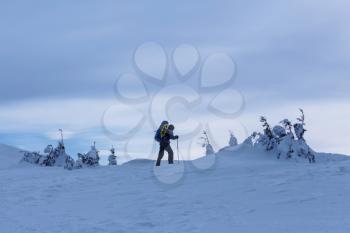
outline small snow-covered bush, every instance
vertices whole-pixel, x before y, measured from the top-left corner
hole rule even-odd
[[[235,136],[232,131],[229,131],[230,135],[229,144],[229,146],[234,147],[232,146],[237,146],[238,144],[237,138]]]
[[[254,132],[253,134],[244,140],[242,144],[247,146],[252,147],[255,143],[254,141],[257,136],[258,133]]]
[[[305,118],[304,111],[300,108],[301,117],[296,119],[298,122],[293,125],[288,119],[285,119],[280,122],[281,125],[276,125],[272,130],[265,117],[261,117],[260,120],[264,129],[264,133],[255,133],[251,136],[249,140],[252,144],[252,146],[264,148],[266,150],[276,154],[278,158],[285,158],[289,159],[293,157],[299,157],[308,159],[310,163],[315,163],[315,154],[308,144],[304,138],[304,133],[307,131],[304,129],[305,123]]]
[[[75,165],[75,160],[69,156],[70,157],[66,157],[66,159],[64,167],[65,169],[70,170],[74,169]]]
[[[203,136],[200,137],[201,141],[202,140],[201,144],[202,148],[205,148],[205,153],[207,156],[210,155],[215,154],[215,153],[214,149],[209,140],[208,134],[207,131],[203,131]]]
[[[63,131],[60,129],[59,131],[61,135],[61,139],[58,143],[58,145],[55,149],[52,145],[48,145],[44,150],[45,155],[44,153],[42,156],[39,152],[25,152],[22,160],[29,163],[36,164],[43,166],[56,166],[63,167],[66,169],[71,169],[75,166],[74,165],[75,162],[73,158],[66,154],[65,149],[65,147],[63,141]]]
[[[77,163],[75,167],[77,168],[86,167],[98,166],[100,157],[99,156],[99,152],[96,148],[95,142],[94,145],[91,146],[91,150],[88,153],[84,154],[78,153],[78,159]]]
[[[294,145],[293,145],[294,150],[297,155],[298,156],[302,158],[308,159],[310,163],[315,163],[315,153],[306,142],[305,140],[301,140],[297,139],[299,140],[294,141]]]
[[[305,123],[305,115],[303,110],[301,109],[300,108],[301,116],[300,118],[297,118],[298,123],[297,123],[293,125],[295,134],[297,139],[297,140],[294,147],[296,149],[294,149],[299,157],[302,157],[308,159],[310,163],[314,163],[315,161],[315,153],[306,142],[304,135],[306,131],[305,127],[304,129]]]
[[[111,166],[116,166],[117,164],[117,158],[116,160],[117,156],[115,154],[115,149],[112,147],[110,151],[111,153],[108,158],[109,164]]]
[[[60,141],[55,149],[52,145],[48,145],[45,149],[43,155],[37,152],[25,152],[22,160],[29,163],[36,164],[43,166],[54,166],[63,167],[69,169],[73,166],[74,168],[74,161],[70,156],[66,154],[64,145],[62,141]]]
[[[293,127],[294,127],[294,131],[296,136],[298,140],[304,140],[304,134],[306,130],[304,129],[305,123],[305,115],[303,110],[301,109],[300,108],[301,116],[302,117],[298,118],[297,117],[298,123],[295,123]]]
[[[273,127],[273,132],[274,136],[278,138],[282,138],[282,137],[286,136],[286,130],[281,126],[278,125]]]
[[[210,155],[214,154],[215,152],[211,144],[207,144],[206,147],[206,154],[207,156]]]
[[[291,158],[293,155],[294,150],[293,149],[294,139],[292,135],[290,134],[286,134],[285,136],[281,137],[278,139],[277,148],[277,157],[278,159],[282,157],[289,158]]]
[[[66,162],[69,161],[69,162],[73,159],[68,155],[66,154],[65,149],[63,142],[59,142],[57,147],[55,148],[54,148],[50,145],[47,147],[45,151],[48,152],[47,154],[42,157],[42,160],[41,165],[48,166],[57,166],[64,167],[66,166]]]
[[[22,160],[22,161],[33,164],[39,164],[39,159],[40,161],[41,155],[37,152],[24,152],[24,154]]]
[[[259,145],[264,146],[267,151],[270,151],[275,149],[276,143],[276,139],[274,136],[270,126],[268,123],[266,118],[262,116],[260,119],[260,123],[261,122],[264,129],[264,133],[263,134],[259,134],[259,136],[256,143]]]

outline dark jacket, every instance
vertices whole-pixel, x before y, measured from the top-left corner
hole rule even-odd
[[[174,137],[173,131],[168,129],[167,133],[162,137],[161,142],[163,144],[170,144],[170,140],[174,140],[178,138],[175,136]]]

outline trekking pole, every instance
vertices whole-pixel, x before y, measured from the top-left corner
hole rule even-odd
[[[179,160],[179,147],[178,138],[177,141],[177,151],[178,163],[180,163]]]

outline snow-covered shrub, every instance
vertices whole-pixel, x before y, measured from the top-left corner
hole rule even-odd
[[[287,119],[285,119],[280,122],[284,127],[287,133],[291,133],[292,135],[292,123]]]
[[[278,141],[276,149],[277,151],[277,158],[281,158],[282,157],[287,158],[291,158],[293,154],[293,146],[294,140],[292,135],[290,134],[286,134],[285,136],[278,138]]]
[[[280,122],[283,126],[276,125],[278,126],[275,126],[273,131],[277,141],[277,158],[285,157],[286,158],[290,158],[292,157],[293,149],[292,150],[294,140],[294,136],[291,130],[291,122],[287,119],[285,119]]]
[[[111,153],[108,158],[109,164],[111,166],[116,166],[117,164],[117,159],[116,161],[117,156],[115,154],[115,149],[112,147],[110,151]]]
[[[268,151],[277,155],[277,158],[286,158],[288,159],[296,156],[308,159],[310,163],[315,162],[315,154],[311,148],[307,144],[304,138],[304,133],[307,131],[304,129],[305,123],[305,118],[304,111],[300,109],[302,116],[299,118],[297,118],[298,123],[293,124],[287,119],[285,119],[280,122],[281,125],[274,126],[272,130],[265,117],[261,117],[259,121],[263,123],[264,133],[255,133],[249,138],[245,142],[249,139],[254,147],[261,147]],[[295,136],[294,134],[292,129],[294,129]]]
[[[33,164],[38,164],[41,157],[41,155],[37,152],[24,152],[24,154],[22,160],[22,161],[27,162]]]
[[[234,147],[232,146],[237,146],[238,144],[237,138],[235,137],[232,131],[229,131],[230,135],[229,144],[229,146]]]
[[[287,158],[291,158],[292,157],[294,152],[293,148],[294,140],[294,136],[292,130],[292,126],[291,122],[287,119],[285,119],[280,122],[281,126],[277,126],[275,127],[280,129],[278,130],[276,129],[275,135],[276,135],[278,143],[277,148],[277,158],[281,158],[282,157]]]
[[[65,169],[70,170],[74,169],[75,165],[75,163],[74,159],[69,156],[70,157],[66,157],[66,159],[64,167]]]
[[[78,159],[77,163],[76,168],[80,168],[85,166],[89,167],[93,166],[97,166],[99,165],[99,161],[100,157],[99,156],[99,151],[96,149],[95,142],[94,145],[91,146],[91,150],[88,153],[84,154],[78,153]]]
[[[258,140],[260,139],[261,135],[261,133],[255,132],[254,132],[242,142],[242,146],[243,145],[250,147],[253,147],[258,145]]]
[[[302,139],[303,139],[305,131],[307,131],[303,128],[305,127],[300,123],[296,123],[295,125],[294,123],[294,129],[296,136],[299,140]]]
[[[273,134],[275,138],[281,138],[285,136],[286,136],[286,131],[282,126],[276,125],[278,126],[274,126],[272,132],[273,130]]]
[[[41,157],[40,162],[39,164],[43,166],[53,166],[66,167],[70,167],[70,162],[71,164],[73,160],[74,161],[70,156],[66,154],[65,149],[65,147],[62,141],[61,141],[57,144],[59,145],[55,148],[52,147],[52,145],[47,146],[45,150],[43,151],[47,154]]]
[[[257,136],[257,134],[255,131],[253,134],[244,140],[242,144],[247,146],[251,146],[250,147],[254,145],[255,142],[254,141]]]
[[[268,123],[266,118],[262,116],[260,119],[260,123],[261,122],[264,129],[264,133],[259,135],[260,136],[257,141],[257,144],[265,147],[267,151],[271,151],[271,150],[275,149],[276,141],[270,126]]]
[[[72,162],[74,167],[74,161],[70,156],[66,154],[64,145],[62,141],[60,141],[55,149],[52,145],[49,145],[45,148],[44,152],[45,154],[43,155],[37,152],[25,152],[22,160],[33,164],[37,164],[43,166],[56,166],[61,167],[68,168],[72,166]]]
[[[257,146],[263,147],[264,149],[268,150],[268,146],[267,145],[269,144],[270,140],[266,134],[262,133],[258,133],[255,138],[255,142],[254,145]]]
[[[203,149],[204,147],[206,151],[206,155],[211,155],[215,153],[215,152],[212,145],[211,144],[209,140],[209,139],[208,135],[206,131],[203,131],[203,136],[200,137],[201,141],[202,139],[201,145]]]
[[[210,155],[214,154],[215,152],[211,144],[207,144],[206,147],[206,154],[207,156]]]
[[[298,118],[297,117],[298,123],[294,124],[294,131],[296,135],[297,139],[304,139],[304,134],[306,130],[304,129],[305,121],[305,115],[303,110],[301,109],[300,108],[301,116],[302,117]]]
[[[308,159],[310,163],[315,163],[315,153],[306,142],[307,141],[303,140],[297,139],[294,144],[294,148],[296,155],[302,158]]]
[[[301,157],[308,159],[310,163],[314,163],[315,161],[315,154],[314,152],[306,142],[305,138],[304,140],[304,135],[306,131],[305,127],[304,129],[305,123],[305,115],[303,110],[301,109],[300,108],[301,116],[302,117],[298,118],[297,117],[298,123],[294,124],[294,130],[297,140],[295,144],[295,150],[298,156]]]

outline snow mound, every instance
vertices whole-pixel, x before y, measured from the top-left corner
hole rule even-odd
[[[145,159],[135,159],[124,163],[123,166],[136,166],[134,165],[139,166],[148,165],[152,165],[154,161],[153,160]]]
[[[0,144],[0,169],[6,169],[17,165],[21,159],[23,155],[23,154],[20,149],[6,145],[2,144]]]

